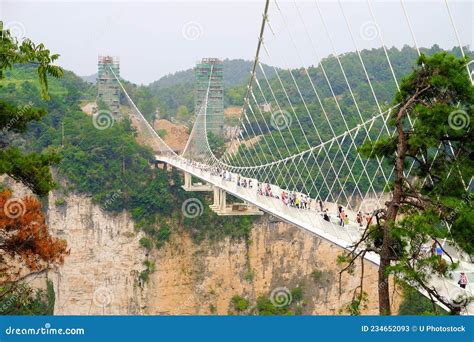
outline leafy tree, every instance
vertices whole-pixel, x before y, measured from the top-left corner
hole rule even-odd
[[[21,260],[30,271],[42,271],[52,264],[61,264],[67,252],[65,241],[54,238],[49,234],[40,202],[35,198],[27,196],[22,199],[12,198],[10,190],[5,190],[0,193],[0,248],[5,254],[0,257],[3,265],[6,265],[6,255]],[[15,134],[26,133],[29,122],[38,121],[46,115],[46,110],[33,107],[32,96],[27,96],[28,102],[22,105],[0,99],[0,131],[0,175],[6,174],[30,188],[33,192],[40,196],[46,195],[55,185],[48,166],[59,162],[59,155],[53,151],[24,153],[19,147],[14,146]],[[64,73],[60,67],[52,65],[60,55],[50,53],[41,43],[37,45],[28,39],[18,42],[3,25],[0,20],[0,80],[5,79],[6,74],[15,69],[20,69],[26,65],[35,65],[40,88],[40,93],[43,100],[49,100],[48,75],[58,79]],[[41,314],[43,302],[39,293],[34,297],[26,290],[16,293],[19,274],[14,274],[5,266],[1,266],[2,279],[1,299],[11,299],[21,296],[24,300],[16,303],[9,309],[14,314]],[[33,90],[29,82],[21,84],[22,92],[29,95]],[[11,94],[16,99],[16,87],[7,86],[6,93]],[[53,288],[48,285],[48,296]],[[47,310],[51,314],[53,310]]]
[[[170,226],[167,224],[162,224],[159,230],[158,231],[156,238],[156,242],[155,244],[158,249],[160,248],[168,241],[171,234]]]
[[[395,129],[394,134],[363,145],[359,151],[367,157],[385,156],[394,167],[394,178],[391,190],[391,200],[386,203],[386,207],[375,211],[375,224],[366,228],[360,240],[354,246],[352,253],[345,256],[349,266],[353,264],[357,257],[363,257],[369,251],[377,253],[380,257],[378,280],[380,314],[390,314],[389,274],[393,274],[401,278],[413,287],[424,289],[434,301],[439,301],[455,312],[459,310],[448,298],[444,298],[434,287],[428,285],[430,278],[435,274],[441,277],[448,277],[451,270],[458,266],[445,249],[444,253],[452,260],[449,264],[432,253],[425,253],[425,247],[447,238],[454,239],[465,251],[472,252],[473,208],[467,187],[474,173],[474,162],[472,158],[474,139],[474,133],[468,126],[474,112],[474,89],[466,69],[467,58],[458,58],[443,51],[429,57],[421,55],[413,72],[401,82],[400,89],[396,94],[390,123]],[[407,170],[414,164],[409,176]],[[452,237],[449,230],[451,225]]]
[[[357,316],[361,314],[361,311],[367,309],[368,298],[368,294],[365,292],[358,292],[357,289],[356,290],[353,294],[353,297],[351,301],[345,306],[343,310],[340,310],[342,314],[345,311],[349,314],[353,316]]]
[[[59,161],[56,153],[52,152],[24,154],[18,147],[10,146],[9,133],[22,133],[26,131],[28,121],[41,119],[46,113],[43,109],[33,108],[31,104],[21,106],[0,100],[0,128],[3,133],[0,138],[0,174],[7,174],[14,179],[23,183],[38,195],[46,195],[54,185],[52,177],[49,170],[49,166]],[[44,99],[49,99],[48,88],[48,76],[61,77],[63,73],[62,68],[52,65],[60,55],[50,53],[41,43],[37,45],[27,39],[19,43],[8,31],[3,29],[3,22],[0,22],[0,80],[5,77],[5,71],[22,64],[32,64],[36,66],[41,90],[41,94]]]
[[[97,109],[99,112],[102,111],[110,111],[110,110],[109,106],[105,103],[103,99],[98,99],[97,102]]]
[[[157,130],[157,134],[158,134],[160,138],[165,138],[167,134],[167,131],[164,129],[159,129]]]

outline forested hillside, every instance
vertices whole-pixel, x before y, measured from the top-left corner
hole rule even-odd
[[[129,211],[136,222],[152,239],[152,245],[160,246],[170,235],[172,228],[166,221],[173,220],[176,228],[180,223],[190,230],[198,241],[206,237],[219,238],[223,236],[246,237],[249,231],[251,221],[247,218],[218,218],[211,213],[207,205],[203,206],[204,214],[198,218],[191,220],[181,214],[181,204],[186,197],[181,187],[181,176],[177,173],[168,173],[152,167],[153,154],[151,150],[139,145],[135,139],[136,134],[127,118],[119,122],[113,122],[101,128],[95,120],[80,110],[80,102],[85,101],[94,101],[96,88],[70,72],[66,72],[63,78],[51,80],[50,86],[51,100],[46,102],[41,100],[34,67],[16,68],[7,74],[6,80],[1,83],[0,99],[47,109],[48,114],[40,121],[29,124],[28,134],[20,136],[12,133],[10,138],[18,145],[30,151],[57,150],[61,156],[61,160],[57,167],[58,174],[66,185],[58,188],[66,196],[68,192],[75,191],[91,195],[94,202],[102,206],[104,210],[111,212]],[[199,197],[202,202],[206,203],[205,197]]]

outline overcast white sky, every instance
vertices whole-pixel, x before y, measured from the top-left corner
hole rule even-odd
[[[42,42],[55,53],[61,54],[60,65],[80,75],[88,75],[96,72],[98,54],[109,54],[121,57],[121,76],[136,83],[148,84],[166,74],[192,67],[202,57],[236,58],[253,59],[265,0],[253,1],[152,1],[48,1],[0,0],[0,18],[17,36],[26,36],[37,42]],[[399,0],[370,0],[375,18],[375,22],[371,16],[367,0],[344,1],[339,5],[337,1],[318,1],[330,33],[330,38],[326,35],[314,1],[303,1],[285,0],[278,3],[281,12],[272,0],[269,15],[272,32],[268,29],[265,38],[270,56],[263,52],[261,61],[282,67],[318,64],[318,55],[323,57],[333,52],[331,40],[337,53],[381,46],[381,37],[387,46],[414,45],[402,7]],[[446,49],[458,45],[448,14],[444,0],[403,0],[419,46],[430,46],[436,42]],[[473,45],[474,17],[472,0],[455,1],[450,0],[449,4],[463,45]],[[346,16],[352,32],[353,40],[343,17],[341,6]],[[293,48],[291,37],[295,42],[297,49]]]

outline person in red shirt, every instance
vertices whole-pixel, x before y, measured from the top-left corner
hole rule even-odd
[[[339,215],[340,221],[340,226],[344,227],[344,221],[346,216],[344,211],[342,208]]]
[[[461,288],[465,289],[468,282],[468,280],[464,272],[462,272],[461,271],[460,276],[458,283],[459,284]]]

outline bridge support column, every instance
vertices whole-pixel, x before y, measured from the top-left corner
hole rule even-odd
[[[184,172],[184,187],[185,189],[190,188],[191,188],[192,184],[192,178],[191,174],[190,174],[186,172]]]
[[[227,204],[226,199],[226,194],[227,194],[224,190],[220,190],[219,207],[219,211],[223,212],[226,211]]]
[[[210,207],[217,215],[222,216],[233,216],[256,215],[261,215],[264,213],[257,208],[257,207],[246,202],[239,203],[235,203],[227,204],[227,195],[226,191],[215,186],[213,188],[214,202]]]
[[[165,170],[167,169],[167,164],[166,162],[162,162],[162,161],[157,160],[153,163],[155,164],[155,168],[159,168]]]
[[[213,191],[213,187],[210,185],[206,183],[197,183],[193,184],[192,181],[192,176],[189,172],[184,172],[184,185],[181,187],[186,191],[207,192]]]
[[[213,204],[209,206],[213,211],[217,211],[220,210],[220,201],[222,190],[219,188],[215,186],[213,186]]]

